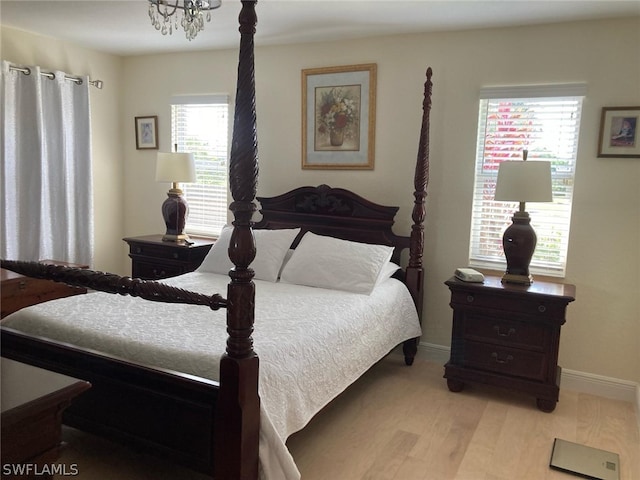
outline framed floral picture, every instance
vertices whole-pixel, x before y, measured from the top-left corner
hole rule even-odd
[[[605,107],[602,109],[600,129],[598,149],[598,157],[619,157],[640,158],[640,137],[637,130],[640,125],[640,106],[633,107]]]
[[[358,65],[318,68],[302,70],[302,169],[374,169],[376,84],[377,64],[363,64]]]
[[[135,117],[136,145],[136,149],[158,149],[158,143],[157,139],[158,135],[157,116],[146,116],[144,117]]]

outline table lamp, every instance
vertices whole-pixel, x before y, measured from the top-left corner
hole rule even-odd
[[[172,188],[167,192],[168,197],[162,205],[162,212],[167,231],[163,237],[163,241],[180,242],[187,241],[189,237],[184,233],[184,229],[188,212],[188,205],[182,194],[182,190],[178,187],[179,182],[195,182],[196,180],[194,157],[192,153],[164,153],[160,152],[157,157],[156,174],[156,181],[161,182],[172,182]]]
[[[551,163],[547,161],[526,161],[528,152],[523,150],[523,161],[504,161],[500,163],[494,199],[498,201],[519,201],[519,209],[512,217],[512,223],[505,231],[503,235],[503,247],[507,263],[507,269],[502,278],[502,283],[513,283],[529,285],[534,281],[529,272],[529,265],[537,244],[537,236],[530,224],[529,214],[525,210],[525,202],[552,202]]]

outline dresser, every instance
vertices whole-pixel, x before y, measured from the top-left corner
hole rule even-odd
[[[129,237],[123,239],[129,246],[129,256],[132,261],[132,277],[141,279],[154,280],[176,276],[193,271],[201,264],[214,243],[214,239],[191,238],[189,242],[168,242],[162,240],[163,234]]]
[[[559,397],[559,385],[561,368],[558,364],[558,356],[561,326],[565,323],[567,305],[575,299],[575,285],[547,282],[535,280],[532,285],[502,284],[500,277],[486,276],[484,283],[474,283],[464,282],[453,277],[444,283],[450,288],[453,319],[450,360],[445,366],[445,376],[449,390],[456,392],[461,391],[466,383],[477,383],[486,384],[534,396],[540,410],[550,412],[554,410]]]
[[[82,294],[88,292],[85,288],[69,286],[65,284],[48,280],[27,277],[5,269],[0,269],[0,279],[1,283],[0,292],[1,297],[0,302],[0,308],[1,310],[0,319],[24,307],[48,301],[73,295]],[[50,260],[44,260],[40,263],[59,265],[77,268],[88,268],[87,265],[74,264],[70,263]]]
[[[2,479],[54,479],[54,474],[62,476],[76,476],[79,472],[79,465],[56,463],[63,445],[62,440],[62,417],[64,409],[69,406],[73,399],[92,386],[87,382],[17,362],[3,357],[0,362],[1,374],[1,433],[2,455]]]

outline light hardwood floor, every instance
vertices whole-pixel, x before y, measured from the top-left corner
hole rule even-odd
[[[550,414],[537,411],[534,399],[480,386],[469,386],[461,393],[450,393],[447,388],[442,366],[419,358],[412,367],[406,367],[399,355],[392,354],[378,364],[315,417],[306,428],[289,439],[288,445],[305,480],[570,480],[577,477],[550,469],[548,465],[554,437],[615,452],[621,456],[621,480],[640,480],[640,438],[635,410],[631,403],[563,390],[556,410]],[[60,462],[78,464],[79,478],[94,480],[201,480],[205,477],[65,427],[64,435],[69,444]]]

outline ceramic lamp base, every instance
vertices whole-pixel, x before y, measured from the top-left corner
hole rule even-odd
[[[503,247],[507,263],[507,269],[502,279],[502,283],[513,283],[529,285],[533,282],[533,278],[529,272],[529,265],[535,249],[537,241],[537,237],[534,230],[530,224],[530,218],[527,212],[520,211],[515,213],[512,219],[513,223],[505,231],[503,237]]]
[[[188,205],[180,190],[173,189],[168,192],[168,197],[164,202],[162,206],[162,211],[163,217],[166,227],[166,232],[163,237],[163,241],[180,242],[186,241],[189,237],[184,232],[185,225],[188,212]]]

